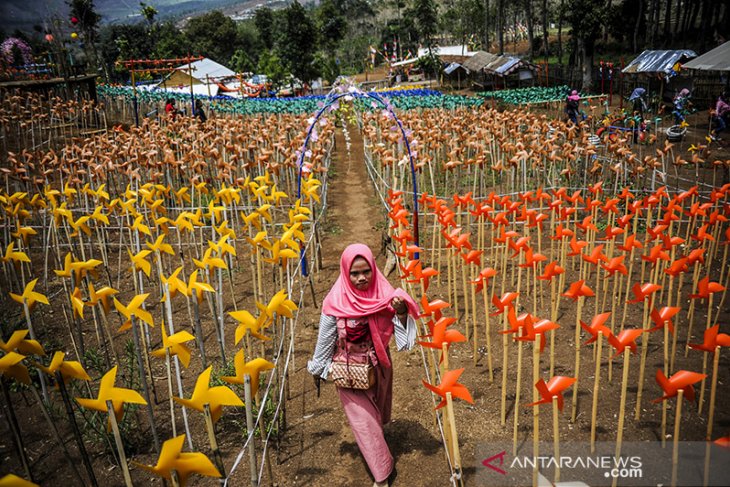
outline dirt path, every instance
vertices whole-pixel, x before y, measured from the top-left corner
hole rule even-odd
[[[372,485],[372,479],[360,454],[334,388],[331,384],[323,385],[318,399],[311,377],[306,370],[306,361],[310,358],[316,342],[319,309],[312,309],[311,321],[303,323],[299,330],[296,371],[292,379],[293,388],[286,445],[277,470],[287,472],[279,477],[279,485],[330,485],[358,487]],[[368,244],[376,255],[380,253],[380,232],[377,228],[383,217],[383,210],[368,177],[363,156],[362,138],[356,128],[350,128],[352,146],[348,155],[343,133],[338,131],[331,170],[327,216],[322,244],[324,267],[315,283],[318,305],[339,273],[339,256],[346,246],[357,241]],[[385,427],[385,434],[396,461],[398,476],[395,485],[441,486],[446,484],[448,476],[439,440],[433,425],[430,402],[425,402],[426,395],[417,393],[423,373],[420,353],[416,347],[411,352],[395,353],[391,344],[395,374],[392,422]],[[385,262],[384,255],[377,255],[378,265],[382,269]],[[425,479],[423,469],[427,464],[431,473]],[[391,282],[396,285],[398,279],[393,272]]]

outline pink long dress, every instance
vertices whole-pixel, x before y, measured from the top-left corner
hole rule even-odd
[[[338,318],[337,323],[338,340],[335,356],[348,353],[350,361],[359,362],[369,359],[374,366],[375,372],[375,384],[367,390],[337,388],[340,399],[359,448],[376,482],[384,482],[393,470],[394,460],[384,437],[383,425],[390,421],[392,400],[392,386],[393,374],[392,367],[385,367],[379,364],[372,342],[369,337],[358,343],[348,342],[345,326],[368,326],[353,320]],[[386,352],[390,355],[386,345]]]

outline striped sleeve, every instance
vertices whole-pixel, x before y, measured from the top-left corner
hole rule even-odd
[[[328,369],[333,357],[336,343],[337,333],[337,322],[335,317],[322,314],[320,320],[318,338],[313,357],[307,364],[307,369],[312,375],[321,377],[323,379],[327,379]]]
[[[397,349],[398,351],[409,350],[412,348],[415,343],[416,333],[416,324],[414,318],[409,314],[405,326],[400,321],[397,316],[393,316],[394,333]]]

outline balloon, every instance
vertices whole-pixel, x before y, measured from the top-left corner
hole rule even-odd
[[[46,34],[45,36],[45,40],[48,42],[52,42],[54,39],[53,35],[51,34]]]
[[[78,34],[76,32],[72,32],[74,33],[71,33],[71,37],[72,39],[76,39],[78,38]]]
[[[71,21],[72,24],[76,25],[79,21],[77,17],[71,17],[70,21]]]

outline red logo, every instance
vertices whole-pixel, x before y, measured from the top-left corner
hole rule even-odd
[[[490,468],[498,473],[503,474],[501,475],[506,475],[506,470],[492,464],[493,461],[499,459],[499,464],[500,466],[504,464],[504,458],[506,454],[506,451],[503,451],[495,455],[484,460],[483,460],[482,464],[486,467]]]

